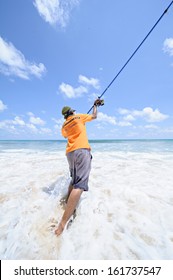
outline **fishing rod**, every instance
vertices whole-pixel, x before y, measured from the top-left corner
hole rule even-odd
[[[102,97],[113,83],[124,69],[130,61],[140,48],[146,40],[148,37],[152,32],[161,20],[165,14],[166,14],[173,3],[173,1],[171,1],[171,2],[156,22],[148,33],[132,54],[122,67],[116,75],[109,84],[98,98],[99,100]],[[91,111],[94,106],[94,104],[89,110],[87,113],[87,114]],[[101,105],[105,104],[103,103],[103,101]]]

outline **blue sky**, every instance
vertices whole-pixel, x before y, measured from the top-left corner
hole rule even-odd
[[[0,139],[63,139],[61,135],[61,127],[63,120],[61,113],[62,107],[68,105],[75,109],[77,113],[86,113],[92,105],[95,98],[101,94],[167,7],[171,1],[165,0],[127,0],[123,1],[117,0],[31,0],[0,0]],[[105,106],[100,107],[97,120],[87,124],[87,128],[89,139],[123,139],[146,138],[173,138],[173,16],[173,5],[144,44],[118,78],[104,95]]]

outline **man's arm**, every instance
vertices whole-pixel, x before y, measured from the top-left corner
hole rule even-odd
[[[94,103],[93,107],[92,118],[92,119],[96,119],[97,117],[97,107]]]
[[[99,98],[97,99],[96,99],[93,106],[92,119],[96,119],[97,117],[97,106],[103,106],[104,104],[104,100]]]

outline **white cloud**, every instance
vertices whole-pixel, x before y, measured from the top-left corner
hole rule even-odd
[[[43,63],[36,64],[25,59],[24,55],[18,50],[13,45],[13,44],[9,42],[9,43],[5,41],[1,36],[0,38],[0,72],[5,75],[10,76],[16,76],[27,80],[28,78],[29,80],[32,75],[38,78],[41,78],[44,73],[46,72],[46,69]]]
[[[28,129],[32,131],[30,132],[37,133],[38,133],[38,129],[37,128],[34,124],[30,123],[29,123],[25,125],[27,126],[25,127],[30,128]]]
[[[127,121],[120,121],[119,123],[118,121],[118,126],[124,127],[131,126],[133,125],[129,122]]]
[[[173,38],[168,38],[164,41],[163,48],[164,52],[168,53],[170,56],[173,56]]]
[[[28,123],[26,124],[26,128],[25,132],[27,133],[28,128],[29,129],[29,133],[30,132],[37,135],[45,135],[47,136],[52,134],[52,132],[50,128],[44,127],[39,127],[35,125],[32,123]]]
[[[118,110],[120,114],[126,115],[126,114],[128,115],[124,117],[123,120],[128,121],[133,121],[139,117],[143,118],[144,119],[148,122],[159,122],[164,120],[168,118],[169,116],[162,113],[157,109],[154,110],[150,107],[146,107],[142,110],[134,110],[122,109],[122,108]]]
[[[80,75],[79,74],[78,81],[78,82],[83,84],[86,86],[80,85],[77,87],[76,88],[70,85],[71,84],[61,83],[60,87],[59,85],[59,90],[69,98],[76,98],[81,97],[84,93],[88,93],[90,85],[96,89],[100,89],[99,80],[95,78],[87,78],[86,76]],[[97,96],[98,98],[98,95]]]
[[[18,129],[22,127],[25,127],[26,124],[25,123],[20,117],[16,116],[13,120],[4,120],[0,122],[0,129],[5,130],[9,132],[14,134],[18,134]]]
[[[59,90],[63,93],[69,98],[74,98],[81,97],[83,94],[88,92],[87,88],[83,86],[78,86],[80,87],[75,88],[68,84],[63,83],[59,86]]]
[[[35,117],[35,116],[32,112],[28,112],[27,114],[30,118],[29,117],[29,122],[35,125],[41,125],[41,126],[45,125],[45,121],[43,120],[39,117]]]
[[[19,117],[17,116],[13,119],[15,120],[5,120],[1,122],[1,127],[8,127],[10,125],[15,125],[24,126],[25,124],[25,122]]]
[[[51,135],[52,132],[50,128],[43,126],[45,125],[45,121],[38,117],[35,117],[33,113],[32,114],[31,112],[26,114],[29,115],[29,119],[26,123],[21,117],[17,116],[13,119],[5,120],[0,122],[0,129],[7,131],[13,134],[17,134],[20,135],[24,133],[27,135],[29,133],[37,135]]]
[[[45,125],[45,120],[44,122],[41,118],[33,116],[32,117],[31,115],[29,120],[31,124],[37,125],[41,125],[41,126]]]
[[[106,122],[111,124],[116,125],[116,118],[111,116],[108,116],[108,115],[101,112],[99,112],[97,116],[97,120],[102,122]]]
[[[92,86],[96,89],[99,89],[100,88],[99,81],[98,79],[94,78],[87,78],[86,76],[80,75],[79,76],[79,83],[82,83],[87,85]]]
[[[20,117],[16,116],[13,122],[14,124],[22,126],[25,126],[25,123]]]
[[[123,118],[125,122],[126,121],[134,121],[135,120],[134,116],[133,116],[130,114],[129,114]]]
[[[8,131],[8,132],[16,134],[17,130],[16,132],[16,127],[11,123],[5,120],[6,121],[0,121],[0,129]]]
[[[130,111],[128,109],[120,108],[118,110],[119,114],[124,115],[129,114]]]
[[[144,108],[142,112],[143,112],[143,115],[145,119],[149,122],[159,122],[164,120],[168,118],[168,115],[163,114],[157,109],[153,110],[151,107],[147,107],[145,108]]]
[[[3,112],[6,108],[7,110],[7,107],[2,101],[1,99],[0,101],[0,112]]]
[[[67,24],[69,20],[70,16],[70,14],[73,8],[78,5],[80,1],[78,0],[35,0],[33,3],[42,18],[51,25],[53,26],[57,24],[58,25],[62,27],[65,27]]]

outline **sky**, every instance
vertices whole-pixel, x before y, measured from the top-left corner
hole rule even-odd
[[[61,112],[63,106],[69,106],[76,110],[76,113],[87,113],[96,98],[102,93],[165,10],[171,1],[167,0],[81,0],[0,0],[0,140],[15,140],[64,139],[61,135],[61,127],[64,120]],[[173,139],[173,4],[137,53],[104,95],[105,105],[98,108],[98,116],[96,120],[86,124],[89,139]]]

